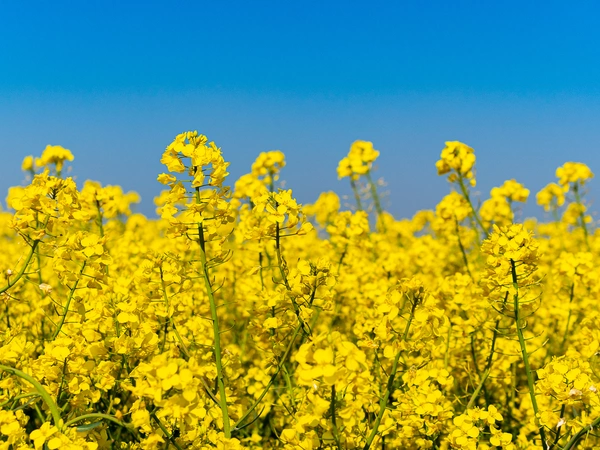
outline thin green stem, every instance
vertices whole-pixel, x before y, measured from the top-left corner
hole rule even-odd
[[[257,407],[268,392],[291,353],[294,344],[298,336],[302,330],[302,327],[299,323],[296,327],[292,335],[291,339],[274,372],[269,381],[259,396],[252,405],[236,423],[233,428],[234,433],[244,428],[243,423]]]
[[[34,396],[38,396],[40,395],[36,390],[35,392],[31,392],[23,394],[18,395],[7,400],[1,403],[0,404],[0,408],[2,408],[10,403],[12,403],[11,409],[15,406],[18,401],[22,399]]]
[[[203,225],[199,223],[198,227],[200,252],[201,270],[210,306],[211,316],[213,327],[215,362],[217,370],[217,381],[219,392],[219,404],[222,412],[224,436],[228,439],[231,437],[231,430],[227,404],[222,357],[219,322],[216,303],[208,270]]]
[[[579,189],[579,182],[574,183],[574,194],[576,203],[580,206],[580,215],[579,219],[580,221],[581,227],[584,233],[584,238],[588,251],[592,250],[589,243],[589,232],[585,220],[585,214],[583,210],[584,206],[581,197]]]
[[[498,318],[495,323],[492,339],[490,353],[487,359],[485,368],[479,384],[473,393],[468,403],[466,408],[467,410],[473,407],[474,403],[482,388],[484,388],[485,383],[491,371],[492,364],[493,360],[493,356],[495,351],[495,347],[498,335],[498,330],[500,322],[500,318]],[[505,295],[502,305],[502,311],[504,311],[505,306],[507,302],[508,296],[508,291]]]
[[[95,201],[98,213],[96,218],[96,222],[98,226],[100,236],[103,237],[104,235],[103,220],[102,207],[101,203],[97,198]]]
[[[177,443],[173,437],[159,419],[154,412],[153,413],[152,411],[151,416],[157,424],[163,433],[173,445],[177,450],[183,450],[181,446]]]
[[[244,427],[243,423],[258,406],[269,391],[272,385],[289,357],[290,356],[297,338],[300,333],[303,329],[301,324],[298,324],[295,329],[283,355],[279,361],[275,371],[270,378],[270,379],[260,395],[242,417],[238,420],[232,430],[236,432],[240,430]],[[316,279],[310,299],[309,304],[311,307],[315,298],[317,288]]]
[[[206,245],[203,224],[199,222],[197,226],[198,232],[198,241],[200,249],[201,274],[204,281],[206,293],[209,299],[209,303],[213,328],[215,363],[217,371],[217,383],[219,391],[219,405],[222,412],[223,426],[223,431],[226,439],[231,438],[231,427],[227,403],[222,357],[219,322],[218,318],[216,302],[208,270],[206,250]],[[201,204],[200,192],[200,188],[196,186],[196,203]]]
[[[98,419],[102,419],[110,421],[122,427],[127,428],[133,428],[133,426],[129,424],[123,422],[119,420],[115,417],[111,415],[99,413],[91,413],[89,414],[85,414],[77,417],[68,421],[64,424],[66,428],[67,427],[71,426],[83,420],[93,419],[97,418]]]
[[[571,319],[572,315],[572,310],[571,306],[574,296],[574,290],[575,282],[573,281],[570,288],[569,309],[566,326],[565,329],[560,347],[560,353],[564,353],[564,347],[567,341],[570,324]]]
[[[79,275],[73,286],[70,291],[64,310],[64,312],[61,317],[58,324],[56,329],[52,336],[51,340],[56,339],[62,328],[64,324],[69,311],[70,304],[72,300],[81,276],[83,273],[86,266],[87,261],[84,261],[80,270]]]
[[[50,410],[53,419],[54,425],[61,429],[62,421],[59,410],[56,404],[48,393],[41,384],[31,376],[17,369],[4,365],[0,365],[0,370],[8,372],[18,377],[23,379],[28,382],[34,387],[46,404]]]
[[[1,288],[0,289],[0,294],[5,292],[16,284],[21,278],[24,274],[33,256],[36,252],[36,249],[41,240],[37,239],[31,244],[31,248],[20,271],[16,274],[14,278],[8,280],[7,285]]]
[[[489,397],[484,384],[489,374],[489,373],[482,375],[479,369],[474,340],[474,332],[470,334],[470,344],[472,359],[473,359],[474,371],[480,381],[480,387],[474,391],[478,394],[480,390],[483,390],[486,401],[486,404],[488,404]]]
[[[380,219],[384,213],[376,186],[372,179],[371,172],[370,170],[366,172],[366,176],[369,186],[371,192],[371,196],[373,200],[375,207],[377,215],[377,219]],[[381,222],[381,231],[385,233],[386,229],[385,227],[385,223]]]
[[[24,274],[33,256],[36,252],[37,247],[41,241],[41,237],[40,239],[36,239],[30,244],[31,248],[29,254],[28,254],[22,267],[20,270],[12,280],[7,280],[7,285],[1,288],[0,289],[0,294],[5,292],[17,283]],[[42,231],[46,227],[51,217],[48,215],[43,223]]]
[[[464,182],[463,176],[459,174],[458,179],[460,189],[471,210],[471,214],[472,218],[477,224],[480,228],[483,234],[486,236],[487,232],[472,203],[469,192]]]
[[[276,227],[275,246],[278,266],[282,280],[288,292],[292,292],[285,270],[283,257],[282,256],[280,238],[280,229],[278,221]],[[300,309],[294,297],[290,294],[290,300],[291,300],[294,311],[303,330],[306,334],[310,334],[310,329],[307,329],[306,325],[301,317],[300,313]]]
[[[161,282],[163,293],[163,297],[165,304],[165,308],[166,314],[165,321],[163,325],[163,339],[161,345],[161,354],[165,347],[168,331],[168,326],[170,321],[169,314],[169,300],[168,298],[166,284],[164,280],[164,275],[163,271],[162,266],[159,266],[159,270]]]
[[[519,289],[515,261],[511,259],[510,262],[511,266],[512,280],[515,293],[513,298],[514,302],[514,315],[516,324],[516,328],[526,373],[530,396],[535,416],[535,421],[538,427],[543,449],[548,449],[548,444],[546,439],[544,427],[540,424],[538,414],[538,407],[535,392],[533,373],[529,361],[529,355],[527,351],[523,330],[520,324],[521,319],[519,309]]]
[[[350,180],[351,186],[355,199],[357,206],[357,210],[359,211],[363,211],[363,208],[362,203],[355,180],[354,180],[351,175]]]
[[[454,217],[455,221],[455,228],[456,234],[463,259],[464,264],[468,274],[472,281],[474,280],[472,274],[470,270],[466,252],[461,239],[460,234],[460,230],[458,220],[455,215]]]
[[[446,338],[446,346],[444,356],[444,367],[447,371],[448,368],[449,360],[450,342],[452,330],[452,323],[453,322],[449,321],[447,337]]]
[[[567,443],[561,450],[570,450],[574,448],[584,436],[600,425],[600,416],[590,424],[584,427],[575,434]]]
[[[560,423],[557,428],[554,441],[550,447],[550,449],[554,448],[558,443],[560,439],[561,432],[561,428]],[[560,419],[563,419],[564,417],[566,406],[564,403],[561,408],[560,415]]]
[[[335,384],[332,384],[331,389],[330,411],[331,417],[333,434],[338,450],[341,450],[341,444],[339,435],[339,431],[337,425],[335,401],[336,403],[336,393]]]
[[[391,396],[400,358],[404,350],[398,350],[394,359],[388,379],[385,393],[380,400],[379,411],[376,418],[371,432],[368,437],[363,450],[368,450],[372,444],[377,435],[380,424],[388,404],[390,396]],[[402,341],[406,341],[408,336],[409,330],[412,323],[418,302],[417,297],[413,301],[409,317],[402,337]]]
[[[172,317],[168,317],[165,322],[164,326],[164,330],[165,336],[163,340],[163,349],[164,347],[164,343],[166,340],[166,334],[168,330],[168,326],[170,323],[176,338],[180,345],[180,349],[186,361],[189,360],[190,356],[189,352],[182,338],[177,329]],[[159,268],[160,274],[163,293],[163,298],[165,302],[167,313],[169,308],[169,300],[166,287],[166,284],[164,280],[164,275],[161,267]]]

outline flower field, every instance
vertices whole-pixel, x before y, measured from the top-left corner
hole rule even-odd
[[[6,202],[10,211],[0,212],[0,449],[334,449],[600,449],[600,238],[587,208],[586,187],[594,175],[584,163],[568,162],[556,170],[556,180],[534,196],[554,221],[513,223],[515,210],[531,193],[516,180],[508,180],[480,201],[474,197],[476,156],[472,148],[460,142],[447,142],[435,167],[449,181],[449,192],[432,211],[420,211],[410,219],[396,220],[384,210],[373,167],[379,154],[370,142],[356,141],[338,165],[338,176],[350,182],[354,195],[351,209],[333,192],[322,193],[313,205],[300,205],[278,182],[286,160],[280,151],[260,153],[247,175],[230,181],[225,153],[197,131],[179,134],[161,156],[166,172],[157,176],[164,189],[155,200],[159,220],[130,213],[139,195],[89,180],[80,186],[64,174],[74,155],[60,146],[48,146],[39,157],[26,157],[22,166],[31,184],[10,189]]]

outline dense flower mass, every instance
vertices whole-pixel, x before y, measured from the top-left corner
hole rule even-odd
[[[475,150],[460,141],[447,142],[436,165],[438,175],[447,175],[452,190],[433,209],[399,221],[386,212],[373,174],[379,153],[369,141],[355,141],[337,168],[338,178],[349,179],[357,205],[348,208],[333,191],[321,194],[312,205],[303,205],[279,181],[286,162],[281,151],[262,152],[243,177],[229,183],[227,162],[221,149],[201,133],[188,132],[177,135],[161,156],[165,169],[156,179],[165,188],[156,198],[157,220],[131,213],[139,195],[89,180],[80,186],[62,173],[74,154],[59,146],[48,146],[39,158],[26,157],[22,165],[30,184],[10,189],[0,223],[0,449],[129,449],[133,450],[174,449],[545,449],[600,448],[600,310],[600,236],[590,215],[584,189],[594,173],[582,163],[568,162],[556,171],[557,180],[536,194],[537,203],[553,216],[553,221],[515,223],[514,204],[528,201],[529,189],[512,179],[491,190],[489,198],[475,199],[470,189],[475,185]]]

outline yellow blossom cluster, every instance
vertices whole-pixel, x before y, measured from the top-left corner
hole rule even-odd
[[[312,205],[303,205],[279,181],[286,159],[281,151],[262,152],[246,173],[228,187],[228,163],[218,145],[195,131],[178,134],[161,156],[166,171],[156,177],[165,189],[156,196],[157,219],[134,213],[138,194],[88,180],[81,185],[61,173],[73,154],[59,146],[48,146],[39,158],[26,157],[22,165],[29,183],[9,190],[0,224],[0,449],[136,450],[189,449],[341,450],[346,449],[552,449],[599,448],[600,406],[600,234],[591,217],[583,187],[594,175],[583,163],[566,163],[535,199],[555,220],[515,223],[514,204],[528,201],[529,189],[511,179],[480,200],[469,190],[475,185],[475,152],[463,142],[447,142],[436,165],[439,175],[449,174],[451,190],[432,210],[417,212],[413,218],[397,219],[383,209],[378,184],[370,177],[379,154],[368,141],[355,141],[337,169],[340,178],[348,177],[356,196],[356,208],[346,208],[334,192],[322,193]],[[364,182],[368,196],[359,190],[356,181]]]
[[[587,165],[577,162],[568,162],[556,169],[556,176],[558,179],[558,183],[562,186],[568,186],[571,184],[579,183],[583,184],[594,176],[594,175]]]
[[[372,142],[358,140],[353,143],[347,156],[340,161],[337,170],[338,176],[339,178],[350,177],[355,181],[361,175],[365,175],[371,170],[373,162],[379,157],[379,151],[374,149]]]
[[[476,160],[473,148],[459,141],[448,141],[441,153],[440,159],[436,163],[438,175],[450,174],[448,178],[450,182],[466,180],[471,186],[475,186],[476,183],[473,170]]]

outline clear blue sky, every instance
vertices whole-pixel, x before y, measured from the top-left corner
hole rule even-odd
[[[233,179],[247,171],[258,152],[280,148],[289,160],[283,177],[301,202],[312,202],[323,189],[347,194],[347,181],[338,181],[334,169],[355,139],[371,140],[381,153],[378,173],[388,182],[390,211],[399,216],[410,216],[418,209],[433,208],[448,188],[444,180],[436,176],[434,164],[446,140],[461,140],[475,148],[478,158],[478,188],[485,197],[491,187],[514,177],[534,192],[554,179],[554,168],[568,160],[585,162],[600,176],[600,3],[553,1],[427,1],[344,1],[134,2],[120,1],[0,1],[0,194],[21,181],[20,162],[26,154],[39,154],[47,144],[62,145],[75,153],[74,172],[79,182],[89,178],[140,192],[143,199],[139,212],[153,213],[152,199],[162,187],[154,180],[162,168],[159,156],[177,133],[195,128],[222,147]],[[589,199],[599,199],[600,178],[591,182]],[[532,205],[524,213],[535,214],[540,210]]]

